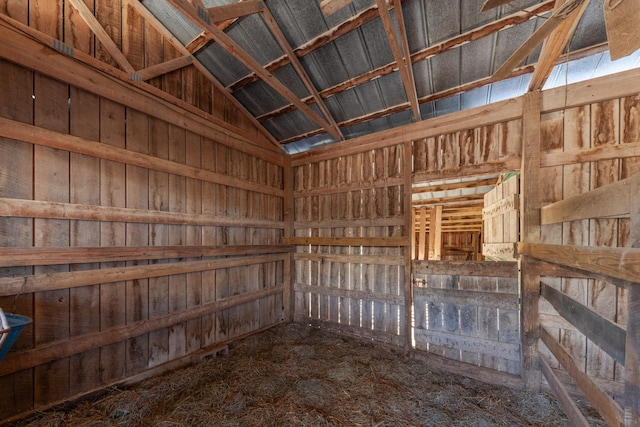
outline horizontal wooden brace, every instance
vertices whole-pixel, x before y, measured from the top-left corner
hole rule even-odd
[[[553,288],[544,283],[541,283],[541,294],[555,309],[558,313],[575,327],[591,341],[612,357],[623,366],[625,365],[625,347],[626,333],[624,329],[574,300],[560,291]]]
[[[286,254],[266,254],[268,255],[240,256],[228,258],[167,263],[137,266],[104,268],[100,269],[57,273],[29,275],[28,276],[0,278],[0,296],[8,296],[34,292],[46,291],[117,282],[206,271],[232,267],[236,267],[280,261],[284,260]]]
[[[26,200],[6,198],[0,198],[0,217],[18,217],[112,222],[128,222],[158,224],[174,224],[208,226],[252,227],[259,228],[284,229],[284,223],[280,221],[259,220],[247,218],[219,217],[213,215],[195,214],[126,208],[122,208],[96,205],[90,206],[86,205],[41,201]]]
[[[518,156],[511,156],[497,161],[479,164],[466,165],[448,169],[441,169],[426,171],[415,172],[412,177],[412,182],[416,183],[446,178],[448,177],[457,178],[461,176],[480,176],[495,173],[502,173],[506,171],[512,171],[521,169],[521,158]]]
[[[280,285],[207,303],[180,311],[140,321],[94,333],[76,336],[67,340],[56,341],[24,351],[19,351],[8,354],[0,366],[0,377],[15,372],[44,364],[49,362],[125,340],[191,320],[196,319],[201,316],[217,312],[283,292],[284,286]]]
[[[375,302],[385,302],[400,306],[404,306],[404,295],[396,295],[379,293],[362,290],[341,288],[326,286],[307,285],[307,284],[296,283],[294,286],[294,292],[303,292],[326,296],[340,297]]]
[[[356,264],[379,265],[385,265],[404,266],[404,256],[382,255],[370,255],[348,254],[331,254],[317,253],[295,252],[294,255],[294,260],[299,261],[310,261],[324,263],[322,262]]]
[[[487,219],[498,216],[503,215],[510,212],[518,211],[519,207],[519,194],[513,194],[492,204],[482,209],[482,215],[484,219]]]
[[[404,217],[390,217],[388,218],[365,219],[339,220],[304,221],[296,221],[294,224],[294,229],[302,230],[324,228],[348,228],[371,227],[404,226]]]
[[[640,157],[640,142],[627,143],[612,145],[608,144],[600,146],[573,151],[561,152],[541,153],[540,157],[541,167],[550,167],[591,162],[626,158],[633,157]]]
[[[400,177],[390,177],[392,178],[379,179],[371,181],[362,181],[347,183],[325,187],[299,190],[294,190],[294,198],[345,193],[352,191],[357,191],[393,187],[398,187],[404,185],[404,178]]]
[[[281,197],[284,197],[284,190],[263,185],[202,169],[144,154],[70,135],[57,132],[5,118],[0,118],[0,137],[4,137],[39,145],[117,162],[204,181]]]
[[[294,247],[285,245],[247,245],[231,246],[224,245],[222,246],[127,246],[105,247],[0,247],[0,267],[19,266],[52,265],[84,263],[166,259],[210,257],[214,256],[251,255],[293,252]]]
[[[590,425],[560,380],[553,371],[544,355],[540,355],[540,365],[542,373],[546,379],[551,389],[570,420],[572,425],[578,427],[589,427]]]
[[[428,343],[452,349],[460,350],[494,356],[513,361],[519,362],[521,357],[520,352],[520,345],[461,335],[431,330],[416,328],[415,333],[416,342]]]
[[[422,261],[416,260],[412,262],[412,269],[414,274],[435,274],[446,275],[469,276],[491,277],[518,278],[518,267],[517,262],[508,261],[492,262],[447,261],[426,260]]]
[[[475,291],[455,289],[447,289],[428,287],[414,287],[414,299],[421,299],[432,302],[477,307],[482,307],[511,310],[519,310],[520,306],[520,300],[518,294],[512,294],[496,292],[491,292]]]
[[[367,238],[363,237],[345,237],[341,238],[337,237],[290,237],[281,239],[283,244],[300,245],[338,246],[355,246],[378,247],[400,247],[409,246],[410,243],[406,237],[371,237]]]
[[[592,190],[545,206],[541,208],[541,224],[545,225],[568,221],[597,218],[630,216],[632,197],[640,197],[640,173],[631,177]]]
[[[586,272],[590,272],[636,284],[640,283],[640,249],[578,246],[525,243],[518,243],[518,250],[520,254],[548,262],[578,269]],[[623,286],[620,281],[611,281],[618,286]]]
[[[610,426],[622,426],[622,411],[618,404],[599,388],[597,384],[579,367],[573,358],[555,338],[544,328],[540,328],[540,336],[541,340],[576,383],[592,405],[594,406],[607,422]]]

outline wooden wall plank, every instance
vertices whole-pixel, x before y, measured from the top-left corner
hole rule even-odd
[[[127,164],[126,171],[126,207],[145,210],[149,209],[149,169]],[[149,318],[149,281],[146,277],[126,282],[126,320],[128,324]],[[133,152],[149,154],[149,117],[133,109],[127,109],[126,148]],[[126,371],[128,375],[144,370],[147,366],[149,354],[149,338],[147,334],[129,339],[126,344]],[[126,223],[126,246],[149,246],[149,225],[145,223]],[[148,265],[148,260],[134,260],[127,262],[126,266]]]
[[[34,196],[37,200],[69,202],[69,153],[44,147],[34,147]],[[69,289],[37,293],[34,299],[34,337],[36,346],[69,337]],[[67,85],[36,74],[34,81],[35,106],[34,121],[36,125],[62,132],[68,132],[68,101],[69,89]],[[36,385],[34,392],[35,405],[41,405],[55,400],[61,395],[69,395],[69,359],[65,358],[35,369],[34,381]],[[68,246],[70,226],[68,220],[57,220],[35,219],[34,224],[34,246]],[[68,271],[68,265],[45,267],[34,267],[34,273],[38,274]]]
[[[100,160],[71,152],[70,157],[70,203],[100,205]],[[70,290],[70,336],[80,335],[100,331],[100,288],[96,286],[88,286]],[[98,97],[75,88],[71,88],[70,130],[71,134],[97,140],[100,133],[100,103]],[[94,349],[90,351],[70,358],[70,371],[75,378],[70,383],[70,392],[73,396],[95,388],[100,384],[99,365],[100,350]],[[71,221],[70,246],[100,246],[101,235],[99,222]],[[99,263],[70,265],[70,271],[88,270],[99,268]]]
[[[126,207],[126,198],[125,165],[107,160],[100,160],[100,206]],[[126,286],[125,282],[115,282],[100,285],[100,321],[102,330],[126,324]],[[100,103],[100,134],[102,143],[122,148],[126,146],[125,137],[125,107],[107,100],[102,99]],[[103,383],[109,383],[117,379],[123,378],[125,374],[125,342],[112,344],[100,350],[101,379]],[[101,246],[124,246],[126,242],[126,229],[124,223],[108,222],[102,222],[100,226]],[[107,268],[124,266],[124,263],[102,263],[100,267]]]
[[[0,196],[5,197],[31,198],[33,194],[33,145],[0,137]],[[10,118],[22,122],[33,123],[33,73],[8,62],[0,60],[0,72],[4,77],[0,82],[0,116]],[[0,420],[33,408],[34,400],[33,381],[35,372],[31,369],[0,378],[0,400],[8,404],[0,406]],[[31,246],[34,240],[33,227],[33,218],[0,218],[0,241],[9,246]],[[5,312],[22,314],[33,318],[34,297],[32,292],[20,295],[0,298],[0,305]],[[14,350],[33,348],[33,326],[27,326],[13,346]],[[0,277],[8,277],[28,275],[34,271],[31,267],[2,267],[0,271]],[[24,13],[26,19],[28,5],[21,2],[6,5],[11,14]]]

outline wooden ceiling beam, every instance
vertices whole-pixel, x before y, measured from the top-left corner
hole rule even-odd
[[[248,15],[262,12],[264,7],[262,0],[246,0],[241,2],[208,8],[206,10],[210,17],[212,22],[216,23],[224,21],[234,20],[240,17]]]
[[[379,17],[377,5],[374,5],[369,8],[355,15],[294,49],[295,55],[300,58],[371,21]],[[258,80],[260,78],[254,73],[252,73],[227,86],[232,92]],[[289,64],[289,56],[283,55],[265,66],[268,71],[272,72]]]
[[[168,0],[177,10],[184,14],[186,18],[190,20],[204,30],[220,45],[251,70],[260,76],[262,80],[309,117],[328,133],[340,141],[341,135],[334,130],[329,123],[321,117],[306,104],[296,97],[296,95],[279,80],[269,72],[255,59],[230,37],[216,26],[206,22],[203,18],[199,16],[195,7],[184,0]],[[229,93],[227,89],[225,93]]]
[[[486,186],[495,185],[497,181],[497,177],[490,178],[473,181],[468,181],[438,185],[412,188],[412,194],[418,194],[422,193],[444,191],[465,188],[474,188]]]
[[[353,2],[353,0],[321,0],[320,4],[320,8],[325,16],[328,16],[347,6]]]
[[[231,95],[228,91],[202,63],[193,57],[193,63],[198,71],[229,99],[232,104],[253,124],[262,134],[266,136],[269,141],[279,149],[283,149],[280,144],[255,118],[235,97]],[[191,54],[181,42],[175,38],[171,32],[142,4],[137,0],[125,0],[161,35],[180,53],[185,56],[191,56]]]
[[[120,49],[106,31],[91,11],[82,0],[69,0],[70,3],[76,10],[94,34],[102,44],[109,54],[123,70],[134,75],[135,70],[126,58]]]
[[[139,70],[136,73],[142,81],[146,81],[152,79],[188,66],[193,64],[193,57],[191,55],[180,57],[161,63]]]
[[[345,140],[334,118],[324,102],[317,89],[313,84],[309,76],[297,57],[292,48],[267,6],[260,0],[263,6],[261,9],[263,18],[281,47],[285,52],[295,70],[325,117],[330,126],[333,131],[332,135],[336,134],[339,136],[338,140]]]
[[[421,118],[414,78],[413,79],[412,65],[404,23],[400,3],[396,1],[394,8],[400,34],[397,35],[390,13],[387,7],[387,0],[376,0],[381,20],[394,56],[396,66],[401,77],[405,90],[406,95],[416,121],[419,121]]]
[[[589,0],[582,0],[582,3],[571,13],[566,18],[545,40],[528,89],[530,91],[541,90],[548,78],[553,68],[556,64],[565,47],[569,41],[589,3]],[[569,1],[576,1],[574,0],[556,0],[555,6],[555,10],[557,10]]]
[[[538,15],[552,10],[555,0],[546,0],[541,3],[524,10],[514,13],[484,26],[467,32],[426,48],[411,55],[412,64],[426,59],[502,30],[534,18]],[[320,91],[321,97],[325,99],[375,79],[391,74],[397,66],[395,63],[389,63],[363,74],[329,88]],[[290,104],[258,117],[261,122],[296,109],[294,105]],[[242,79],[228,86],[233,91],[255,80],[246,80]],[[279,68],[285,64],[276,60],[266,67],[272,71]],[[305,98],[303,102],[312,103],[311,98]],[[296,54],[300,57],[301,53],[296,50]],[[375,9],[377,15],[377,5]],[[516,76],[512,74],[510,78]]]

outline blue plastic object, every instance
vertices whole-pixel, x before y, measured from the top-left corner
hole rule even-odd
[[[8,313],[4,313],[5,318],[8,322],[8,326],[11,328],[6,338],[0,347],[0,362],[2,360],[16,340],[21,332],[25,326],[29,325],[32,321],[32,319],[26,316],[15,314]]]

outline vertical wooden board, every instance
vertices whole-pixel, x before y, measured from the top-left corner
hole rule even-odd
[[[565,110],[564,143],[564,152],[570,152],[590,148],[590,109],[588,105]],[[563,199],[576,195],[589,191],[590,171],[590,163],[579,163],[563,166]],[[580,366],[586,366],[586,351],[587,341],[583,334],[576,331],[560,330],[560,341]],[[562,244],[584,246],[589,245],[589,220],[567,222],[563,224],[563,233]],[[590,285],[588,279],[582,279],[564,278],[562,282],[562,291],[583,305],[587,305],[587,290]]]
[[[34,146],[34,199],[43,201],[69,202],[69,153],[40,146]],[[34,337],[36,346],[63,339],[69,338],[69,289],[35,293],[34,300]],[[35,104],[34,109],[34,122],[37,126],[61,132],[68,133],[68,86],[56,81],[37,74],[34,81]],[[34,377],[35,401],[36,405],[44,405],[69,394],[69,358],[64,358],[36,368]],[[35,219],[34,224],[34,245],[40,247],[59,246],[68,246],[70,226],[68,220]],[[34,268],[34,274],[40,274],[69,271],[68,265],[38,266]]]
[[[499,341],[514,344],[520,344],[520,328],[519,321],[520,313],[518,310],[498,309],[499,327]],[[497,291],[499,292],[517,295],[519,290],[518,287],[518,280],[515,276],[514,278],[497,278]],[[520,361],[505,361],[505,371],[514,374],[520,374]]]
[[[122,34],[122,30],[121,26],[122,22],[122,9],[121,0],[113,0],[106,2],[96,2],[95,11],[95,15],[98,21],[118,48],[122,49],[122,42],[121,38]],[[103,44],[96,40],[96,57],[102,61],[117,67],[117,63],[111,56]]]
[[[124,1],[122,5],[122,52],[128,61],[135,70],[139,70],[145,68],[145,46],[144,42],[145,34],[145,20],[140,14],[135,11],[128,1]]]
[[[100,285],[100,321],[102,330],[126,324],[126,282],[116,282]],[[101,206],[126,207],[126,196],[125,165],[107,160],[100,160],[100,202]],[[100,139],[102,143],[121,148],[126,147],[125,116],[125,107],[105,99],[100,100]],[[119,342],[103,347],[100,352],[101,368],[101,379],[104,384],[124,377],[126,369],[126,349],[125,342]],[[108,222],[101,222],[100,227],[100,246],[124,246],[126,242],[126,227],[124,223]],[[124,267],[124,262],[101,263],[101,267]]]
[[[443,168],[446,169],[456,169],[460,166],[461,160],[460,145],[458,137],[460,135],[457,133],[451,133],[445,135],[441,137],[442,156]]]
[[[459,335],[460,322],[459,317],[458,306],[454,304],[447,303],[442,305],[443,315],[443,329],[448,333]],[[459,277],[456,275],[446,275],[448,276],[443,276],[442,285],[444,289],[457,289]],[[445,357],[455,360],[459,360],[460,356],[460,349],[445,349]]]
[[[439,147],[437,139],[435,137],[431,137],[426,139],[426,144],[427,154],[426,158],[427,162],[426,171],[435,171],[441,169],[441,157],[439,154]]]
[[[149,209],[149,169],[127,165],[126,170],[126,208],[145,210]],[[127,324],[149,319],[149,280],[144,278],[126,282],[126,298],[125,307]],[[126,109],[126,148],[132,152],[145,154],[149,154],[149,118],[144,114],[132,109]],[[129,376],[147,368],[149,354],[149,334],[146,334],[126,340],[126,371]],[[145,223],[126,223],[126,246],[140,247],[149,246],[149,225]],[[139,265],[148,265],[148,260],[126,262],[128,266]]]
[[[640,141],[640,101],[637,96],[632,96],[621,99],[620,112],[621,116],[620,121],[620,142],[623,144],[632,143]],[[620,172],[620,178],[624,179],[640,172],[640,157],[633,157],[631,158],[621,159]]]
[[[70,203],[94,206],[100,205],[100,159],[75,153],[70,153]],[[100,286],[85,286],[83,287],[70,289],[70,336],[76,336],[100,331]],[[71,103],[70,114],[70,134],[95,141],[99,140],[100,131],[99,98],[93,95],[71,87],[70,94]],[[70,370],[74,376],[74,380],[70,382],[70,395],[76,395],[95,388],[100,384],[99,371],[99,351],[96,349],[70,356]],[[70,246],[100,247],[100,224],[95,221],[72,221],[70,225]],[[70,265],[70,271],[99,269],[100,263],[74,264]]]
[[[612,100],[591,105],[591,139],[593,147],[597,147],[618,144],[620,127],[619,100]],[[589,307],[610,320],[615,320],[617,297],[615,286],[594,279],[588,293],[587,302]],[[590,342],[587,342],[587,374],[604,379],[615,379],[615,365],[612,358]],[[590,221],[590,229],[589,244],[595,246],[617,247],[618,219],[598,219]],[[619,177],[619,160],[605,160],[592,163],[590,188],[594,189],[617,181]]]
[[[84,20],[75,8],[69,4],[64,9],[65,20],[64,31],[64,37],[63,42],[77,50],[90,55],[94,55],[94,42],[95,38],[93,33]],[[94,0],[83,0],[86,6],[93,12],[94,8]]]
[[[478,307],[474,306],[460,306],[460,333],[465,336],[472,337],[476,337],[478,334]],[[477,290],[477,281],[475,277],[461,276],[460,275],[458,284],[459,289],[473,291]],[[461,352],[461,361],[476,365],[479,363],[479,354],[476,352],[471,352],[463,350]]]
[[[427,329],[430,331],[444,331],[443,304],[427,300]],[[440,275],[427,275],[426,279],[427,287],[434,288],[442,288],[443,277]],[[446,348],[437,345],[429,344],[429,351],[435,354],[441,355],[441,356],[445,354]]]
[[[494,308],[482,307],[478,307],[478,337],[489,340],[498,341],[499,337],[498,328],[498,310]],[[478,291],[496,291],[497,287],[496,278],[486,277],[478,277],[477,280]],[[496,357],[480,353],[479,357],[481,366],[493,369],[499,369],[501,366],[500,360]]]
[[[33,195],[33,145],[0,137],[0,197],[16,198],[30,200]],[[4,76],[0,81],[0,116],[32,124],[33,116],[32,96],[33,92],[33,73],[10,63],[0,60],[0,75]],[[33,369],[29,369],[0,378],[0,401],[7,403],[0,406],[0,420],[33,408],[34,395],[33,384]],[[4,218],[0,219],[0,240],[4,246],[28,247],[34,244],[33,223],[31,218]],[[7,312],[19,313],[33,318],[33,293],[18,296],[0,297],[0,306]],[[33,326],[27,326],[12,347],[12,351],[33,348]],[[9,267],[0,269],[0,277],[9,277],[29,275],[34,271],[31,267]],[[20,1],[21,5],[7,3],[8,13],[17,18],[20,13],[26,14],[27,5]]]
[[[145,67],[149,67],[164,62],[163,49],[164,39],[149,22],[145,20],[144,29],[144,41]],[[160,76],[149,80],[146,82],[157,88],[162,89],[162,77]]]
[[[0,0],[0,13],[1,13],[23,24],[28,25],[29,17],[29,3],[21,0]]]
[[[197,106],[202,110],[208,113],[212,113],[213,101],[213,96],[214,90],[211,83],[205,76],[200,73],[196,73],[197,78],[198,96],[198,102]]]
[[[196,68],[192,65],[182,68],[182,77],[181,82],[182,86],[181,90],[184,101],[191,105],[198,107],[199,105],[199,97],[200,93],[199,82],[199,73]]]
[[[505,134],[502,141],[499,158],[503,158],[515,156],[520,156],[522,151],[522,122],[519,118],[505,123],[503,127],[503,131]]]
[[[186,274],[169,276],[169,313],[184,311],[187,305]],[[168,203],[170,212],[177,212],[182,213],[186,212],[186,177],[169,174],[169,180]],[[186,164],[186,135],[185,130],[169,124],[169,141],[168,160],[180,164]],[[186,351],[186,323],[180,323],[169,328],[169,359],[174,359],[184,355]],[[184,246],[186,239],[186,225],[168,225],[168,243],[172,246]]]
[[[61,2],[46,0],[29,0],[29,11],[28,24],[39,31],[59,40],[63,40],[63,32],[62,28],[63,24],[63,6]]]
[[[466,166],[475,164],[475,151],[477,143],[475,139],[476,134],[472,128],[468,130],[461,131],[457,133],[460,156],[460,166]]]
[[[499,159],[501,131],[502,124],[500,123],[484,126],[480,130],[480,140],[478,145],[479,151],[479,162],[480,164],[493,162]]]
[[[149,278],[149,318],[167,314],[169,309],[169,284],[168,277]],[[149,174],[149,201],[151,210],[168,211],[169,197],[169,177],[167,173],[151,170]],[[150,117],[150,154],[161,159],[168,159],[169,150],[168,129],[167,123]],[[155,366],[168,360],[169,354],[169,332],[167,328],[149,333],[149,367]],[[150,246],[163,246],[168,245],[168,226],[163,224],[150,224]],[[152,261],[152,264],[164,262],[162,261]]]
[[[182,99],[182,69],[180,69],[163,74],[163,90],[168,93],[179,99]],[[164,43],[164,61],[168,61],[172,59],[176,58],[180,55],[170,43]]]
[[[419,140],[413,141],[412,147],[413,151],[413,168],[414,172],[421,172],[427,170],[427,139],[421,139]]]
[[[203,182],[199,180],[191,178],[186,178],[186,213],[198,215],[202,213],[202,194]],[[202,300],[202,273],[198,272],[186,274],[186,305],[188,309],[196,307],[200,305]],[[201,136],[187,131],[186,136],[186,154],[185,161],[187,165],[198,168],[201,168]],[[201,347],[201,319],[194,319],[187,322],[186,329],[187,339],[186,348],[187,354],[195,351]],[[186,226],[186,239],[185,244],[189,246],[197,246],[202,245],[202,227],[194,225]]]

